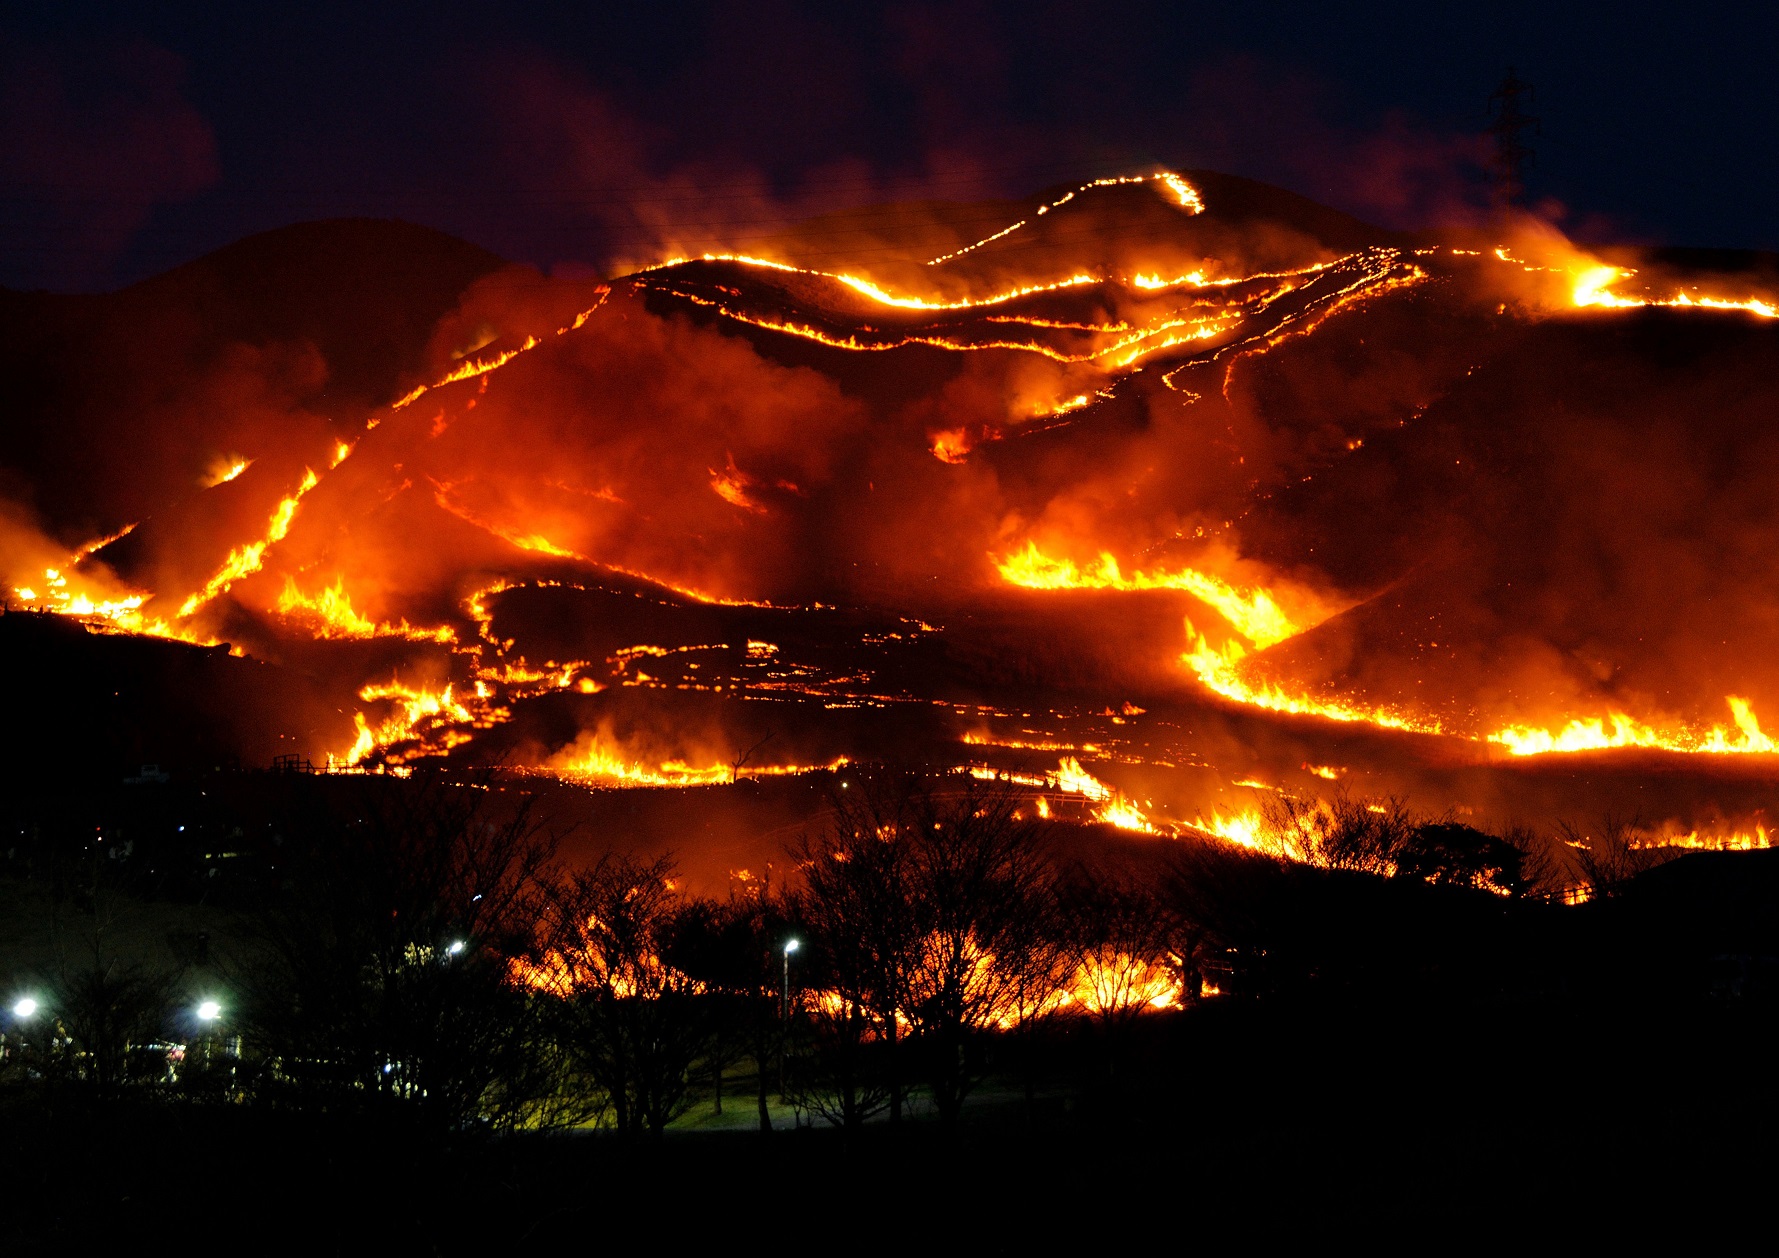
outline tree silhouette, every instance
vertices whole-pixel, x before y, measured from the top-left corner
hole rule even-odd
[[[682,905],[673,888],[671,858],[642,862],[627,856],[606,855],[591,869],[573,874],[557,886],[544,929],[543,963],[536,969],[539,984],[554,995],[563,1040],[576,1062],[608,1101],[616,1128],[624,1134],[657,1136],[690,1104],[689,1070],[704,1052],[707,1034],[706,1010],[699,1004],[696,981],[665,960]]]
[[[1607,813],[1596,825],[1585,829],[1567,820],[1558,822],[1558,832],[1577,868],[1589,898],[1596,899],[1616,896],[1637,875],[1664,862],[1672,854],[1650,839],[1640,818]]]
[[[721,1068],[736,1055],[750,1056],[756,1068],[756,1098],[760,1130],[772,1130],[768,1099],[770,1074],[784,1051],[788,1027],[786,995],[783,991],[783,948],[794,933],[787,901],[767,880],[760,880],[732,894],[726,902],[698,901],[688,905],[672,929],[667,957],[670,964],[700,982],[713,1024],[706,1060],[716,1074],[720,1112]]]
[[[831,1121],[850,1130],[886,1107],[899,1119],[902,1099],[897,1045],[901,1010],[918,934],[910,900],[908,848],[899,838],[906,823],[906,790],[901,780],[890,784],[860,776],[856,792],[850,782],[830,795],[831,813],[826,828],[793,844],[791,852],[805,882],[794,911],[807,930],[809,947],[804,965],[820,997],[803,1008],[810,1052],[797,1061],[798,1097]]]
[[[484,1120],[507,1125],[529,1120],[555,1085],[536,1000],[510,980],[508,959],[528,947],[552,874],[553,845],[522,809],[502,819],[484,814],[485,793],[421,779],[390,790],[356,782],[327,797],[316,794],[300,809],[278,883],[265,887],[248,911],[246,950],[233,964],[248,1034],[274,1062],[267,1090],[291,1102],[328,1108],[395,1107],[446,1129]]]
[[[803,914],[838,985],[837,1027],[849,1048],[863,1048],[869,1024],[893,1050],[900,1020],[916,1034],[931,1095],[942,1122],[955,1124],[964,1101],[984,1075],[980,1038],[993,1028],[1010,1025],[1050,996],[1040,988],[1054,979],[1056,952],[1050,940],[1054,901],[1053,869],[1037,845],[1035,827],[1019,818],[1018,798],[1004,787],[968,779],[944,793],[909,775],[869,783],[854,796],[837,802],[831,827],[798,850],[808,889]]]

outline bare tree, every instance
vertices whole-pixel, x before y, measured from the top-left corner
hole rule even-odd
[[[1417,823],[1403,800],[1394,797],[1378,800],[1350,795],[1342,786],[1327,797],[1308,802],[1280,792],[1265,799],[1261,807],[1269,847],[1279,856],[1325,867],[1388,875],[1394,872],[1399,851],[1410,839]]]
[[[952,1124],[985,1070],[979,1038],[991,1029],[1016,1023],[1024,1010],[1044,1004],[1041,984],[1054,978],[1056,954],[1048,936],[1053,917],[1054,879],[1031,826],[1018,816],[1018,798],[1004,787],[964,778],[961,788],[941,794],[910,776],[873,783],[837,807],[830,831],[799,849],[808,889],[805,915],[838,982],[836,1016],[844,1028],[862,1031],[861,1012],[869,1014],[892,1047],[904,1018],[918,1037],[932,1098],[942,1122]]]
[[[657,1136],[690,1104],[690,1069],[704,1052],[708,1027],[693,978],[665,961],[681,904],[672,887],[673,862],[667,856],[648,863],[627,856],[606,855],[591,869],[574,874],[558,887],[545,927],[543,961],[536,971],[539,983],[554,993],[565,1042],[583,1070],[608,1100],[619,1132]]]
[[[805,881],[794,912],[807,927],[811,946],[804,965],[821,997],[805,1007],[811,1054],[798,1062],[801,1097],[837,1124],[851,1129],[885,1106],[899,1119],[903,1095],[898,1057],[899,1023],[919,932],[913,913],[909,846],[901,839],[908,824],[906,780],[880,781],[860,775],[856,792],[850,782],[830,795],[831,811],[828,827],[814,835],[805,835],[790,851]]]
[[[56,863],[51,925],[55,958],[54,972],[45,976],[50,996],[45,1016],[49,1024],[35,1037],[32,1067],[45,1083],[79,1082],[101,1097],[114,1097],[133,1076],[132,1060],[160,1036],[170,1019],[179,972],[142,960],[139,933],[142,903],[123,889],[114,858],[124,850],[97,838]],[[164,1077],[165,1058],[151,1074],[156,1081]]]
[[[1036,828],[1019,817],[1019,798],[1004,787],[965,779],[965,789],[946,798],[922,791],[911,798],[912,828],[904,835],[911,848],[913,905],[920,943],[910,967],[906,995],[908,1015],[921,1036],[933,1098],[942,1122],[954,1124],[965,1098],[981,1080],[984,1066],[976,1041],[983,1033],[1017,1021],[1039,982],[1053,975],[1055,882],[1051,864],[1037,845]]]
[[[1159,890],[1177,955],[1184,948],[1201,983],[1207,966],[1215,960],[1221,984],[1234,991],[1258,992],[1270,989],[1277,980],[1276,970],[1295,935],[1293,915],[1278,911],[1277,902],[1299,867],[1284,855],[1248,849],[1213,838],[1185,836],[1169,848],[1168,873],[1161,879]]]
[[[1543,897],[1559,895],[1574,884],[1573,861],[1565,857],[1566,849],[1560,840],[1548,833],[1521,822],[1512,822],[1503,832],[1501,838],[1520,854],[1520,878],[1525,894]]]
[[[535,999],[510,980],[510,959],[528,947],[549,880],[554,843],[531,822],[526,808],[500,819],[485,814],[486,793],[425,780],[405,783],[331,783],[303,805],[277,886],[267,887],[249,913],[247,951],[233,965],[245,998],[248,1032],[273,1059],[272,1094],[331,1108],[369,1104],[398,1107],[453,1129],[480,1121],[511,1124],[537,1115],[541,1099],[556,1087]]]
[[[1069,923],[1068,957],[1072,964],[1072,1005],[1106,1026],[1126,1025],[1157,1003],[1169,1003],[1177,990],[1179,964],[1172,959],[1170,921],[1156,888],[1130,870],[1076,869],[1063,898],[1064,915]]]
[[[1615,896],[1637,875],[1664,862],[1671,855],[1651,839],[1641,819],[1607,813],[1597,825],[1586,830],[1566,820],[1558,823],[1558,831],[1565,846],[1571,854],[1590,899]]]
[[[712,1033],[704,1061],[715,1077],[717,1112],[721,1112],[721,1072],[727,1064],[746,1055],[756,1067],[756,1099],[760,1130],[771,1131],[769,1097],[771,1072],[783,1054],[789,1023],[789,1001],[783,989],[785,946],[794,933],[786,900],[767,880],[760,880],[731,895],[726,902],[699,901],[688,906],[673,930],[667,961],[701,983],[712,1017]]]
[[[884,1024],[862,1001],[841,994],[840,985],[845,983],[838,971],[819,962],[810,968],[819,991],[796,1010],[791,1040],[787,1044],[787,1097],[800,1111],[808,1111],[844,1130],[852,1131],[891,1106],[892,1092],[899,1106],[901,1098],[899,1087],[892,1087],[894,1065],[888,1058],[895,1042],[885,1033]]]

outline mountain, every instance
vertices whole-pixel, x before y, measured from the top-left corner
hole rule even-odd
[[[15,497],[26,495],[55,531],[106,532],[135,520],[197,486],[217,461],[277,440],[279,428],[301,423],[353,432],[377,406],[387,405],[417,370],[437,324],[471,283],[505,265],[495,255],[431,229],[380,220],[338,220],[297,225],[259,234],[115,294],[73,296],[0,290],[0,369],[10,383],[3,413],[8,438],[0,462]]]
[[[1779,513],[1769,492],[1779,452],[1779,338],[1768,259],[1752,255],[1582,250],[1529,219],[1489,232],[1408,238],[1250,181],[1197,170],[1064,185],[1013,203],[876,207],[811,221],[740,253],[678,258],[607,281],[550,279],[402,224],[322,224],[266,235],[106,299],[9,296],[8,341],[34,436],[8,454],[9,475],[42,524],[4,576],[23,605],[85,614],[109,628],[230,644],[314,685],[309,757],[368,768],[487,759],[580,784],[689,788],[873,757],[1013,775],[1058,801],[1136,827],[1243,833],[1266,791],[1394,793],[1486,825],[1634,809],[1676,842],[1741,843],[1764,833],[1779,685],[1773,654]],[[203,458],[239,474],[201,486]]]

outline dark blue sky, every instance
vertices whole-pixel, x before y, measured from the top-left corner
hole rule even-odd
[[[313,217],[387,214],[443,228],[516,259],[597,267],[714,230],[742,239],[804,214],[885,198],[1013,196],[1070,178],[1165,162],[1262,178],[1391,225],[1428,226],[1477,204],[1486,98],[1510,63],[1537,85],[1542,131],[1529,191],[1569,231],[1589,238],[1779,248],[1779,77],[1770,68],[1779,20],[1772,7],[1494,4],[1092,3],[817,5],[766,2],[539,5],[428,3],[261,5],[11,0],[0,20],[0,285],[92,290],[131,281],[255,231]]]

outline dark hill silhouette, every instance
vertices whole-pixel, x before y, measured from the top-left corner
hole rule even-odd
[[[1411,234],[1382,228],[1293,192],[1262,182],[1208,170],[1191,170],[1183,173],[1203,195],[1210,218],[1232,225],[1267,225],[1288,229],[1314,239],[1328,248],[1347,251],[1375,244],[1403,244],[1411,240]]]
[[[1410,235],[1382,228],[1272,185],[1211,171],[1186,171],[1184,176],[1203,195],[1205,211],[1189,216],[1139,183],[1084,187],[1081,181],[1059,184],[1023,199],[974,202],[919,201],[867,207],[826,215],[791,226],[782,233],[737,245],[737,251],[777,257],[818,270],[861,269],[882,280],[919,289],[959,276],[989,287],[1013,283],[1032,272],[1077,267],[1091,258],[1119,269],[1142,269],[1166,258],[1188,269],[1206,266],[1231,272],[1298,266],[1372,246],[1410,244]],[[1019,220],[1026,226],[998,240],[986,240]]]
[[[29,723],[30,735],[13,740],[0,767],[0,781],[10,791],[77,791],[96,784],[114,785],[147,763],[178,774],[237,763],[262,768],[276,755],[313,744],[318,732],[349,737],[349,722],[317,680],[263,661],[232,656],[226,645],[204,647],[145,637],[96,634],[70,619],[25,612],[0,612],[0,654],[14,679],[8,699],[19,723]]]
[[[391,400],[418,368],[430,333],[472,282],[504,265],[496,255],[431,229],[394,221],[351,219],[301,224],[253,236],[151,279],[111,294],[75,296],[0,290],[0,371],[9,382],[3,413],[8,438],[0,462],[9,496],[28,498],[50,528],[72,542],[140,518],[199,480],[207,463],[244,446],[254,429],[303,417],[357,428],[368,411]]]

